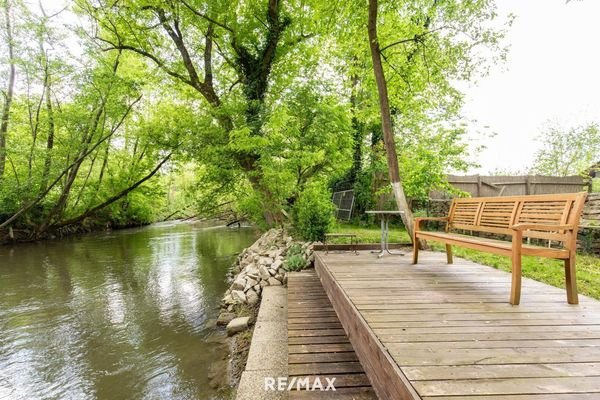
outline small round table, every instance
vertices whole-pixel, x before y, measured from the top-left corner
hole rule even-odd
[[[400,255],[404,257],[405,253],[401,252],[394,253],[390,251],[389,246],[389,220],[391,216],[400,215],[405,213],[402,211],[396,211],[374,210],[367,210],[366,214],[376,215],[380,216],[381,222],[381,249],[378,255],[378,258],[381,258],[386,252],[391,255]]]

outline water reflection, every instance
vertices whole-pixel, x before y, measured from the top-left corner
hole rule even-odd
[[[64,240],[0,248],[0,399],[197,399],[220,398],[226,395],[208,387],[209,366],[222,359],[225,350],[222,338],[207,327],[207,321],[216,316],[218,302],[226,288],[225,274],[236,253],[254,241],[255,233],[251,230],[206,229],[201,226],[185,224],[169,224],[99,235],[92,235]]]

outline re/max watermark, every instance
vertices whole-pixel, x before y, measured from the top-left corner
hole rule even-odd
[[[284,391],[297,390],[320,391],[336,391],[335,384],[336,377],[325,377],[322,379],[319,377],[301,377],[303,378],[295,377],[265,377],[264,386],[265,391]]]

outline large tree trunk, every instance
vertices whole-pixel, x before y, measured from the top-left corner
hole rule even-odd
[[[13,97],[16,73],[14,54],[14,46],[12,34],[10,11],[10,0],[7,0],[5,4],[5,23],[8,49],[9,63],[9,73],[7,87],[0,125],[0,177],[2,177],[4,173],[6,160],[6,137],[8,130],[9,117],[11,105]]]
[[[377,24],[378,0],[369,0],[368,32],[374,72],[378,90],[384,143],[386,149],[386,153],[389,175],[394,196],[398,209],[403,212],[402,219],[412,242],[413,240],[414,218],[407,201],[400,178],[398,160],[392,126],[391,116],[386,82],[381,60],[381,56],[377,33]]]

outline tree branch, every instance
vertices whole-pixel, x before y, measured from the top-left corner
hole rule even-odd
[[[205,19],[211,23],[216,25],[228,31],[233,34],[235,34],[234,30],[230,27],[224,23],[222,23],[212,18],[205,14],[198,11],[192,7],[184,0],[178,0],[187,8],[193,13],[198,16],[204,19]]]
[[[120,44],[115,44],[106,39],[96,36],[96,40],[97,39],[110,45],[110,48],[104,48],[103,51],[118,50],[128,50],[134,52],[151,60],[160,68],[164,71],[171,76],[180,80],[189,85],[193,86],[190,80],[184,76],[176,72],[171,70],[166,66],[162,60],[150,53],[146,51],[133,46]]]
[[[51,226],[53,228],[58,228],[74,224],[81,221],[125,196],[155,175],[160,169],[171,157],[173,153],[171,152],[149,173],[137,182],[101,203],[87,210],[78,216]]]

